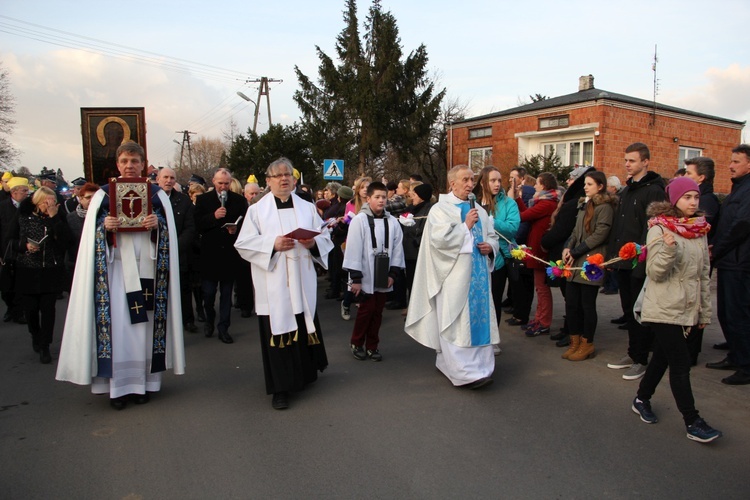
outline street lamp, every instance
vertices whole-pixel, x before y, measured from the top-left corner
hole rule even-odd
[[[258,119],[258,104],[243,93],[237,90],[236,94],[241,98],[249,102],[253,103],[255,108],[254,115],[253,133],[257,132],[256,131]]]

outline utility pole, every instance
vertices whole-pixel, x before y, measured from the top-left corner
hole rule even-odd
[[[269,126],[273,125],[272,124],[270,104],[269,82],[274,83],[280,83],[284,80],[265,77],[260,77],[262,78],[251,80],[246,80],[246,83],[260,83],[254,117],[253,132],[256,131],[259,114],[259,109],[262,96],[266,96]]]
[[[179,168],[182,169],[185,146],[187,144],[188,155],[190,170],[192,171],[193,167],[192,160],[192,150],[190,140],[190,135],[198,134],[184,129],[184,131],[177,131],[174,133],[182,134],[183,138],[181,143],[180,162]]]
[[[658,60],[657,53],[657,45],[655,45],[654,56],[652,66],[652,70],[654,74],[653,85],[653,104],[652,121],[651,125],[654,126],[656,122],[657,103],[656,99],[657,99],[658,90],[657,67]]]

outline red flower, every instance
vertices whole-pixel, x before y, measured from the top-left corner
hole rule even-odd
[[[637,248],[635,242],[630,242],[623,245],[618,254],[621,259],[626,260],[634,259],[637,255]]]
[[[604,261],[604,257],[600,254],[595,254],[590,256],[585,260],[590,264],[594,264],[592,265],[600,266],[602,265]]]

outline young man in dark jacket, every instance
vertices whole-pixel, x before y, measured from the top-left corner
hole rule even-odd
[[[729,167],[732,184],[731,194],[722,203],[711,254],[713,266],[717,271],[717,295],[718,317],[724,334],[729,346],[728,356],[721,361],[707,364],[707,368],[729,370],[735,370],[734,374],[722,379],[723,383],[731,385],[743,385],[750,384],[750,331],[747,326],[750,322],[750,292],[747,284],[750,279],[750,174],[750,145],[742,144],[732,150],[732,157]]]
[[[650,151],[644,143],[633,143],[625,149],[625,168],[629,177],[626,187],[622,191],[619,204],[612,227],[607,260],[617,256],[621,247],[629,242],[634,242],[642,245],[646,243],[647,225],[648,217],[646,212],[649,204],[655,201],[662,201],[666,199],[664,180],[659,174],[649,171]],[[606,366],[615,369],[628,369],[622,377],[626,380],[635,380],[641,378],[645,372],[648,361],[649,350],[653,340],[652,332],[635,321],[633,314],[633,306],[645,280],[645,264],[641,263],[633,269],[631,261],[621,261],[612,265],[617,271],[621,304],[629,334],[628,355]]]

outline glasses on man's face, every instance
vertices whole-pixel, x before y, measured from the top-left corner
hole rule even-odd
[[[292,174],[288,173],[281,173],[273,175],[269,175],[266,177],[274,179],[281,178],[288,178],[292,177]]]

